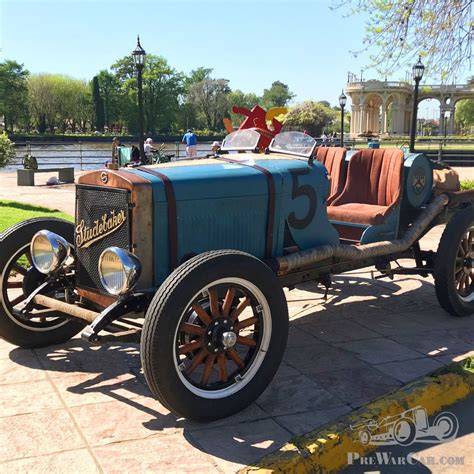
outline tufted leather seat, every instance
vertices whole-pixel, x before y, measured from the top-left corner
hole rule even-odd
[[[323,164],[326,168],[330,177],[330,185],[329,196],[327,202],[329,206],[340,194],[344,187],[346,175],[346,165],[345,161],[346,153],[346,149],[341,147],[319,147],[317,150],[316,159]]]
[[[353,156],[349,162],[346,184],[342,192],[327,209],[329,219],[335,221],[371,225],[376,225],[384,223],[386,217],[399,202],[402,196],[404,155],[401,149],[364,149]]]

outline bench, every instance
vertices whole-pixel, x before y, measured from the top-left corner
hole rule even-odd
[[[63,182],[72,183],[74,182],[74,170],[73,166],[68,168],[53,168],[31,169],[17,169],[17,186],[34,186],[34,175],[37,173],[46,173],[57,172],[58,174],[59,181]]]

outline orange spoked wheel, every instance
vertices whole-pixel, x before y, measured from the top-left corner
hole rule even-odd
[[[142,361],[148,384],[157,397],[169,408],[179,415],[202,421],[225,417],[245,407],[257,398],[267,386],[277,369],[284,351],[288,329],[287,308],[283,293],[273,272],[258,259],[237,251],[218,251],[200,255],[187,262],[170,276],[158,291],[146,315],[142,340]]]

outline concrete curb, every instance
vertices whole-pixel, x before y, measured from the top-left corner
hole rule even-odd
[[[326,473],[335,471],[347,466],[347,453],[356,451],[361,456],[375,450],[376,446],[364,446],[358,441],[356,432],[349,427],[365,421],[396,415],[408,409],[421,405],[431,415],[452,404],[474,393],[474,356],[460,362],[441,369],[423,378],[381,397],[332,423],[301,437],[295,438],[276,452],[265,457],[253,465],[242,469],[240,473],[266,473],[273,472],[298,473]]]

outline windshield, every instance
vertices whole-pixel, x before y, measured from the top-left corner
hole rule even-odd
[[[260,134],[254,130],[248,129],[241,130],[237,130],[226,136],[222,143],[221,150],[231,151],[235,151],[239,150],[248,151],[248,150],[252,151],[256,149],[260,138]]]
[[[301,132],[290,131],[292,132],[284,132],[276,135],[269,147],[270,151],[276,152],[293,154],[309,158],[312,154],[316,145],[316,141],[310,136]]]

